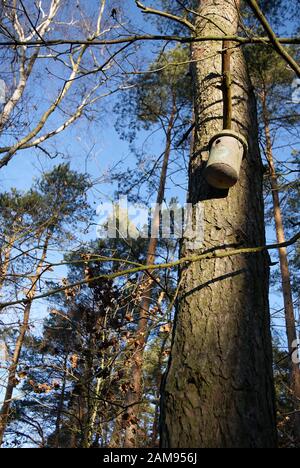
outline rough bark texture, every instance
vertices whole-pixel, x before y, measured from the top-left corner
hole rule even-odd
[[[266,91],[263,91],[261,99],[262,103],[265,136],[266,138],[266,156],[268,161],[270,174],[270,180],[272,192],[273,206],[276,234],[278,243],[284,243],[286,240],[284,231],[283,218],[280,203],[278,180],[274,163],[271,132],[270,125],[270,117],[267,106],[267,100]],[[291,282],[291,278],[288,259],[287,249],[283,247],[278,249],[280,264],[281,278],[281,282],[283,294],[285,318],[289,355],[291,356],[295,350],[295,343],[297,340],[297,332],[294,308]],[[294,405],[294,433],[296,438],[300,443],[300,371],[299,364],[295,363],[291,359],[290,364],[290,387],[292,394]]]
[[[254,255],[245,255],[222,259],[210,259],[187,266],[182,272],[182,285],[175,325],[170,363],[163,387],[161,426],[161,447],[210,448],[271,448],[276,446],[276,430],[272,368],[272,353],[268,299],[268,259],[265,253]],[[239,131],[248,139],[249,153],[243,161],[239,183],[227,193],[210,188],[204,180],[203,173],[208,156],[208,144],[211,137],[222,128],[223,121],[221,44],[216,42],[193,44],[192,51],[194,81],[196,126],[194,149],[190,165],[189,201],[195,205],[202,202],[204,206],[205,237],[202,250],[239,245],[256,246],[265,244],[263,199],[262,194],[262,166],[258,148],[256,107],[242,52],[238,48],[233,50],[231,58],[233,109],[233,130]],[[199,14],[196,25],[198,35],[222,34],[216,23],[228,34],[236,34],[238,19],[237,0],[206,0],[199,3]],[[188,254],[186,239],[183,244],[182,255]]]

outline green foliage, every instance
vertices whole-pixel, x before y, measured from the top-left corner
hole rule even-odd
[[[42,197],[37,191],[33,190],[24,193],[12,188],[10,192],[5,192],[0,194],[0,232],[6,236],[12,235],[14,230],[17,226],[25,228],[26,224],[28,226],[32,225],[38,217],[41,210],[42,202]]]
[[[162,161],[167,147],[166,136],[169,130],[171,135],[171,152],[177,150],[176,159],[176,165],[172,166],[172,154],[169,160],[169,171],[174,170],[178,173],[180,164],[184,165],[182,158],[184,150],[189,148],[189,138],[182,138],[191,126],[192,120],[192,90],[191,77],[189,71],[189,48],[178,46],[172,49],[163,50],[149,67],[147,72],[136,76],[132,82],[132,88],[125,93],[115,109],[118,114],[118,118],[116,122],[116,128],[122,139],[126,139],[130,144],[130,148],[136,159],[136,165],[133,169],[128,168],[127,172],[116,174],[115,178],[119,184],[119,192],[127,195],[131,201],[146,201],[155,193],[153,188],[158,186]],[[156,149],[157,139],[163,139],[164,149],[160,155],[153,154],[150,144],[150,140],[154,139],[153,144]],[[138,146],[142,137],[146,145]],[[186,179],[186,175],[182,175],[181,181]],[[180,146],[175,145],[181,140]]]
[[[26,192],[21,192],[13,189],[9,192],[0,193],[0,217],[1,225],[0,229],[3,235],[9,236],[13,234],[14,230],[24,231],[29,227],[31,232],[36,231],[43,232],[47,226],[52,225],[54,230],[58,232],[62,230],[63,226],[73,227],[80,221],[86,220],[93,215],[93,211],[91,210],[87,201],[86,193],[91,185],[87,176],[71,170],[68,164],[60,164],[50,171],[46,173],[34,184],[33,188]]]
[[[92,215],[92,212],[87,201],[86,194],[91,185],[86,174],[79,174],[75,171],[71,170],[69,164],[60,164],[50,171],[44,174],[41,179],[36,182],[35,187],[37,191],[43,198],[43,211],[40,215],[45,221],[53,219],[53,226],[55,230],[60,230],[64,225],[70,227],[74,226],[80,221],[82,221]]]
[[[285,219],[285,226],[290,237],[300,231],[300,182],[299,178],[300,168],[300,152],[294,152],[293,169],[296,174],[295,179],[292,183],[288,184],[286,202],[284,207]],[[299,274],[300,268],[300,240],[294,246],[290,253],[290,261],[292,273],[292,278],[294,294],[298,301],[300,297],[300,278]]]
[[[189,64],[189,49],[179,46],[174,49],[161,55],[157,61],[152,64],[142,83],[137,83],[137,118],[145,123],[147,129],[147,123],[157,123],[161,118],[165,119],[169,117],[175,104],[178,109],[191,103],[192,99],[191,86],[191,82],[188,76]]]
[[[136,132],[141,129],[147,130],[152,129],[154,124],[167,125],[171,113],[175,105],[177,113],[181,112],[181,118],[184,118],[184,114],[187,109],[191,110],[192,96],[191,80],[189,74],[189,49],[186,47],[178,46],[173,49],[161,53],[158,57],[151,65],[146,73],[144,73],[133,80],[132,87],[128,92],[123,95],[121,103],[115,109],[120,115],[116,124],[116,128],[123,138],[125,138],[132,142],[136,136]]]
[[[260,8],[272,27],[276,34],[280,35],[284,34],[293,35],[299,26],[298,12],[299,6],[299,0],[289,1],[291,0],[261,0],[258,2]],[[247,0],[242,0],[241,7],[242,17],[244,26],[241,30],[242,34],[244,34],[244,27],[246,27],[248,33],[257,34],[255,35],[265,36],[266,34],[257,18],[256,18],[248,4]],[[285,27],[288,23],[288,28]]]
[[[293,72],[278,54],[271,46],[257,45],[255,48],[250,46],[246,48],[246,58],[255,89],[261,90],[264,85],[269,90],[275,87],[280,87],[290,85],[295,77]],[[287,47],[287,51],[291,53],[295,52],[294,47]]]
[[[279,442],[280,448],[297,448],[293,431],[293,423],[292,416],[294,409],[294,404],[290,389],[289,372],[289,357],[287,352],[280,347],[280,338],[274,338],[273,348],[274,364],[274,374],[276,397],[277,419]]]
[[[130,362],[134,358],[136,347],[137,312],[141,298],[138,275],[114,282],[102,280],[63,292],[49,298],[49,314],[44,322],[40,338],[30,337],[26,342],[18,372],[22,376],[19,389],[23,396],[14,403],[7,435],[7,444],[23,446],[27,443],[32,443],[30,436],[36,441],[36,445],[49,448],[60,447],[80,448],[86,445],[93,412],[97,403],[97,414],[89,443],[96,447],[108,444],[117,417],[121,418],[120,435],[126,426],[126,411],[122,410],[131,382],[129,376]],[[103,263],[92,260],[98,256],[113,256],[141,262],[145,262],[146,241],[133,241],[129,247],[127,242],[120,240],[100,241],[93,242],[67,256],[66,260],[75,262],[68,268],[67,285],[77,280],[109,272],[120,267],[120,263],[112,261]],[[158,384],[166,363],[166,355],[160,356],[167,342],[169,347],[169,333],[160,333],[160,324],[171,318],[162,316],[163,312],[155,307],[148,324],[154,323],[145,359],[144,375],[145,379],[145,395],[152,400],[143,407],[139,437],[141,445],[148,446],[156,413],[155,404],[158,400]],[[164,289],[168,288],[167,279],[163,273],[158,282]],[[156,295],[161,294],[161,288],[157,287]],[[160,306],[164,310],[166,305],[164,300]],[[85,262],[77,264],[78,259]],[[31,427],[32,420],[36,426]],[[23,436],[17,435],[23,431]]]

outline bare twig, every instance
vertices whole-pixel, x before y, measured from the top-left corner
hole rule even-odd
[[[147,7],[142,4],[139,0],[135,0],[136,5],[141,9],[143,13],[156,15],[170,19],[183,25],[189,28],[190,30],[195,31],[195,26],[186,19],[177,16],[164,11],[162,11]]]

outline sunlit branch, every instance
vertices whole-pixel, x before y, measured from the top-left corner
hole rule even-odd
[[[117,271],[111,274],[104,274],[61,287],[47,292],[29,299],[27,298],[10,302],[0,303],[0,309],[19,304],[25,304],[39,299],[43,299],[56,294],[87,284],[91,284],[101,280],[113,280],[117,278],[123,277],[142,272],[168,269],[180,266],[185,264],[198,262],[204,260],[232,257],[237,255],[261,253],[262,251],[275,250],[293,245],[300,239],[300,231],[292,238],[284,243],[253,247],[248,247],[232,250],[224,250],[223,246],[218,247],[213,251],[206,252],[199,255],[184,257],[176,261],[167,263],[138,266],[130,269]],[[113,258],[100,257],[99,262],[111,262],[116,260]],[[86,263],[86,259],[81,261],[77,262]]]
[[[190,30],[195,31],[195,26],[186,19],[177,16],[164,11],[162,11],[155,9],[147,7],[140,2],[139,0],[135,0],[136,5],[141,9],[143,13],[155,15],[163,17],[172,20],[181,24],[189,28]]]
[[[167,35],[149,35],[139,35],[125,36],[113,39],[57,39],[41,41],[39,40],[32,40],[26,41],[16,40],[0,41],[0,47],[19,47],[23,46],[42,47],[50,47],[62,45],[70,46],[81,45],[93,46],[108,45],[113,45],[129,43],[133,43],[141,41],[164,41],[186,43],[214,41],[222,41],[226,40],[242,44],[270,44],[272,43],[269,37],[258,37],[260,36],[247,37],[227,35],[193,37],[189,36]],[[300,37],[282,37],[277,39],[280,44],[300,44]]]

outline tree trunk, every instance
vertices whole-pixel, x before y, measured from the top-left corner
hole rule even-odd
[[[122,428],[122,415],[117,415],[115,419],[114,426],[111,436],[108,448],[120,448],[122,445],[122,435],[123,437]]]
[[[2,260],[2,255],[0,255],[0,261],[1,259],[0,268],[0,294],[1,292],[5,281],[9,266],[11,253],[16,239],[16,235],[14,233],[7,242],[6,248],[3,249],[3,258]],[[12,231],[14,229],[13,225],[12,227]]]
[[[63,414],[65,399],[66,388],[67,380],[67,369],[68,353],[67,353],[64,360],[64,367],[62,385],[58,404],[56,412],[55,432],[54,430],[54,432],[48,440],[51,444],[51,448],[60,448],[60,440],[61,426]]]
[[[149,314],[149,310],[151,303],[151,299],[154,282],[150,276],[145,276],[141,285],[143,289],[143,295],[138,314],[138,321],[137,338],[139,345],[133,356],[133,365],[131,370],[133,389],[130,391],[127,402],[128,406],[128,418],[129,422],[125,430],[124,443],[124,447],[128,448],[132,448],[136,447],[137,437],[139,406],[143,393],[142,375],[143,359],[144,350],[147,340]],[[159,233],[160,213],[160,205],[163,203],[165,190],[167,172],[171,150],[172,134],[176,113],[176,99],[173,95],[173,108],[170,117],[168,127],[166,131],[166,144],[162,169],[161,171],[160,182],[156,200],[157,206],[153,215],[152,223],[151,236],[149,243],[146,264],[150,265],[154,263],[155,259]]]
[[[277,442],[272,363],[272,351],[268,302],[268,282],[269,272],[267,254],[261,253],[256,255],[242,255],[229,258],[204,260],[187,266],[181,272],[182,285],[176,317],[170,362],[163,386],[161,425],[161,447],[166,448],[274,448]],[[194,150],[190,164],[189,201],[195,206],[201,203],[204,210],[204,241],[200,252],[239,245],[256,246],[265,244],[263,195],[262,190],[263,168],[259,153],[256,108],[254,96],[241,50],[234,47],[231,58],[233,110],[233,129],[243,134],[248,139],[249,151],[243,162],[239,181],[228,193],[209,187],[203,173],[208,156],[208,144],[211,137],[222,129],[223,116],[222,91],[220,87],[222,76],[221,42],[193,43],[192,50],[196,124]],[[221,30],[230,35],[237,34],[239,1],[233,0],[206,0],[199,3],[196,27],[198,36],[223,35]],[[198,254],[199,250],[189,251],[190,244],[184,239],[181,255]]]
[[[155,400],[156,398],[154,417],[152,429],[151,442],[150,448],[155,448],[159,446],[159,426],[160,404],[160,398],[161,384],[163,376],[163,368],[164,352],[168,339],[168,335],[163,339],[159,354],[159,358],[158,363],[156,374],[156,385]]]
[[[278,181],[274,163],[269,114],[267,106],[267,97],[264,91],[261,100],[263,113],[264,129],[266,140],[266,155],[269,166],[270,174],[270,180],[272,192],[273,205],[276,233],[278,243],[283,243],[286,241],[284,231],[283,221],[280,203]],[[278,249],[280,262],[281,280],[283,295],[285,316],[287,337],[290,358],[295,350],[295,344],[297,341],[297,333],[290,274],[287,251],[284,247]],[[299,364],[293,363],[292,358],[290,361],[290,384],[294,405],[295,414],[294,421],[294,429],[295,437],[300,441],[300,371]]]
[[[13,392],[17,384],[17,380],[16,375],[20,357],[26,334],[28,330],[32,301],[31,301],[35,295],[38,281],[47,255],[48,245],[53,232],[50,230],[47,235],[44,244],[41,258],[36,269],[35,275],[32,279],[32,286],[27,296],[28,301],[24,309],[23,320],[17,340],[11,364],[8,373],[8,380],[5,392],[4,401],[0,413],[0,447],[2,445],[5,431],[8,422]]]

